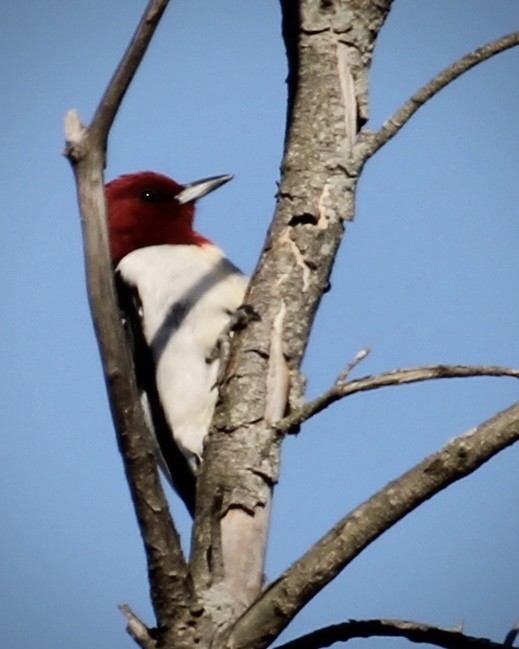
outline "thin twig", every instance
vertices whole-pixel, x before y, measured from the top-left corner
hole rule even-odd
[[[336,384],[344,384],[346,381],[350,373],[368,356],[371,351],[370,348],[367,347],[360,350],[355,356],[346,366],[341,372],[336,380]]]
[[[503,376],[519,378],[519,369],[496,366],[480,366],[446,365],[441,364],[414,368],[398,369],[372,376],[368,376],[346,382],[341,381],[342,373],[336,382],[328,391],[294,411],[275,425],[278,430],[285,433],[296,429],[302,423],[325,409],[334,402],[357,393],[387,387],[438,379],[475,377],[473,376]]]
[[[92,137],[99,140],[105,148],[109,131],[126,92],[144,56],[162,16],[170,0],[150,0],[131,40],[97,108],[89,130]]]
[[[485,44],[459,59],[439,73],[402,105],[384,124],[377,132],[370,134],[368,131],[364,132],[363,143],[366,147],[364,151],[365,159],[369,158],[393,137],[397,134],[400,129],[405,125],[418,109],[450,83],[473,67],[495,55],[519,44],[519,30]]]
[[[507,634],[504,641],[504,645],[507,647],[513,647],[516,639],[518,637],[519,633],[519,619],[513,626]]]
[[[156,649],[156,641],[152,636],[150,630],[130,608],[127,604],[120,604],[119,608],[126,619],[127,623],[126,629],[128,633],[142,649]]]
[[[403,637],[410,641],[418,643],[425,643],[449,649],[502,649],[503,645],[484,638],[477,638],[463,634],[459,629],[448,629],[417,622],[403,620],[381,619],[373,619],[371,620],[350,620],[344,623],[327,626],[295,639],[277,647],[276,649],[322,649],[338,642],[344,642],[356,638],[365,638],[377,636],[388,637]]]

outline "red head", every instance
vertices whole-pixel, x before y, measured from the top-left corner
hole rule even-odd
[[[108,183],[105,188],[110,244],[112,260],[115,264],[126,255],[134,250],[148,246],[164,244],[184,244],[203,245],[209,241],[193,230],[194,208],[194,201],[215,189],[233,177],[228,175],[209,178],[183,186],[166,176],[149,171],[124,175]]]

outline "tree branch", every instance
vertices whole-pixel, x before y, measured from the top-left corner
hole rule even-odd
[[[162,16],[169,3],[169,0],[150,0],[131,40],[100,101],[88,130],[89,137],[106,150],[108,135],[113,122],[127,90],[144,56]]]
[[[519,378],[519,369],[496,366],[480,366],[446,365],[442,364],[415,368],[397,369],[373,376],[368,376],[345,382],[340,376],[335,383],[328,391],[297,409],[276,424],[276,428],[281,432],[285,433],[295,430],[304,422],[325,409],[336,401],[354,394],[390,386],[395,386],[438,379],[473,377],[478,376],[503,376]]]
[[[127,623],[127,631],[128,633],[142,649],[156,649],[156,641],[152,636],[149,629],[146,626],[135,614],[127,604],[122,604],[118,607],[126,619]]]
[[[75,173],[83,231],[88,296],[102,361],[119,446],[122,456],[136,514],[143,538],[147,559],[152,602],[159,627],[173,625],[180,611],[184,614],[187,605],[193,601],[194,595],[177,533],[170,516],[167,503],[158,476],[151,438],[143,416],[128,345],[121,323],[115,294],[106,223],[103,172],[106,144],[110,127],[127,88],[143,56],[168,0],[150,0],[131,43],[126,52],[101,101],[91,125],[86,127],[81,124],[76,111],[69,111],[65,121],[67,147],[65,152]]]
[[[459,59],[438,74],[419,90],[397,110],[395,114],[386,121],[379,131],[374,133],[364,132],[362,140],[366,160],[373,155],[385,144],[394,137],[416,112],[417,110],[449,84],[473,67],[495,55],[519,44],[519,30],[485,44]]]
[[[454,482],[468,475],[500,451],[519,440],[519,403],[495,416],[475,429],[450,441],[441,449],[389,484],[345,517],[271,585],[234,625],[227,640],[232,649],[262,649],[275,639],[303,606],[342,571],[365,548],[385,531],[422,503]]]
[[[478,638],[466,635],[460,629],[448,629],[417,622],[402,620],[379,619],[371,620],[350,620],[344,623],[328,626],[305,635],[279,646],[275,649],[322,649],[338,642],[344,642],[356,638],[366,638],[375,636],[390,637],[402,637],[416,643],[426,643],[449,649],[503,649],[504,645],[485,638]]]
[[[507,647],[513,647],[516,639],[519,634],[519,619],[513,626],[507,634],[504,641],[504,646]]]

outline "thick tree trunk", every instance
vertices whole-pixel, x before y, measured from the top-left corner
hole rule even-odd
[[[289,62],[289,99],[285,153],[275,216],[246,300],[260,317],[237,335],[207,448],[199,488],[193,550],[193,575],[198,592],[208,592],[208,601],[212,601],[211,590],[221,593],[226,584],[230,605],[238,613],[262,589],[264,547],[255,547],[266,542],[271,492],[278,479],[280,436],[268,414],[270,403],[277,402],[275,419],[280,419],[285,409],[298,403],[303,389],[299,369],[319,302],[328,285],[335,256],[344,232],[344,223],[354,216],[354,193],[362,159],[353,150],[358,130],[367,118],[367,76],[377,35],[390,9],[390,0],[373,2],[302,0],[298,2],[282,1],[284,34]],[[283,394],[285,358],[290,372],[289,404]],[[219,551],[222,542],[230,543],[235,550]]]

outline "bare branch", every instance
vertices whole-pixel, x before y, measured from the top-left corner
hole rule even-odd
[[[347,622],[322,628],[277,647],[276,649],[321,649],[337,642],[344,642],[356,638],[366,638],[375,636],[392,637],[403,637],[410,641],[418,643],[425,643],[449,649],[502,649],[504,645],[497,643],[485,638],[477,638],[463,634],[459,629],[448,629],[417,622],[402,620],[379,619],[371,620],[351,620]]]
[[[473,67],[495,55],[519,44],[519,30],[485,44],[459,59],[438,74],[419,90],[397,110],[395,114],[387,120],[378,132],[370,134],[367,130],[364,134],[364,144],[368,146],[365,150],[365,160],[370,157],[399,132],[402,127],[407,123],[417,110],[449,84]]]
[[[143,416],[128,345],[119,316],[108,244],[105,209],[103,170],[108,132],[124,94],[150,41],[158,21],[167,4],[167,0],[150,0],[134,37],[101,101],[91,125],[87,127],[82,125],[76,112],[70,110],[65,121],[67,144],[66,154],[75,173],[83,231],[88,294],[94,325],[96,331],[115,427],[136,514],[143,538],[147,558],[151,596],[158,624],[161,628],[173,624],[177,615],[185,613],[187,605],[193,602],[194,594],[177,532],[172,521],[158,475],[151,438]]]
[[[133,612],[127,604],[122,604],[118,607],[127,620],[127,632],[142,649],[156,649],[156,642],[150,633],[150,631],[142,621]]]
[[[366,347],[358,351],[354,358],[349,362],[339,375],[335,383],[345,383],[349,375],[371,352],[370,348]]]
[[[495,416],[475,429],[449,442],[441,449],[388,485],[346,516],[266,590],[236,623],[227,640],[229,646],[235,649],[262,649],[278,636],[303,606],[333,579],[374,540],[422,503],[456,481],[470,474],[500,451],[519,440],[519,403]]]
[[[519,633],[519,619],[510,630],[507,634],[504,641],[504,645],[507,647],[513,647],[516,639],[518,637]]]
[[[137,27],[132,39],[107,87],[105,92],[97,108],[91,124],[88,129],[88,136],[94,141],[95,145],[100,146],[104,152],[106,148],[109,131],[126,92],[142,60],[159,22],[170,0],[150,0]],[[71,158],[71,151],[66,154]]]
[[[276,424],[276,428],[281,432],[289,432],[293,430],[297,430],[299,425],[325,409],[334,402],[357,393],[378,389],[384,387],[395,386],[437,379],[460,378],[479,376],[503,376],[519,378],[519,370],[498,366],[431,365],[430,366],[392,370],[375,376],[368,376],[346,382],[340,379],[344,373],[340,375],[336,382],[328,391],[296,410]]]

